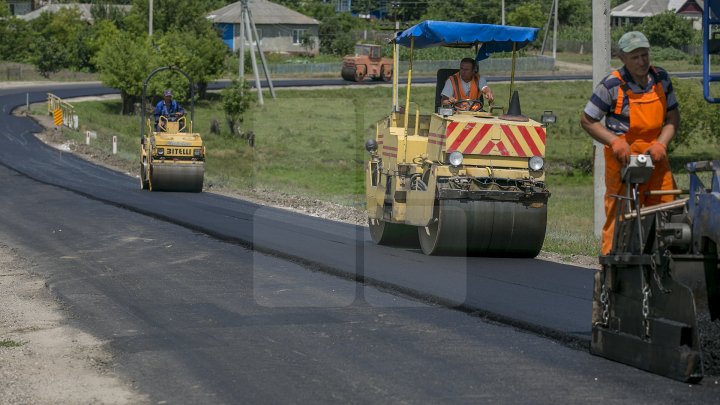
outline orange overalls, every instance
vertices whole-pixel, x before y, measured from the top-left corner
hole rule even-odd
[[[449,77],[452,84],[455,97],[458,101],[465,100],[473,100],[482,99],[481,89],[479,87],[479,77],[476,73],[472,78],[470,91],[468,95],[465,94],[463,87],[461,84],[462,79],[459,72]],[[456,109],[461,110],[468,110],[467,103],[456,103]],[[482,104],[478,103],[474,103],[470,108],[471,111],[477,111],[482,108]]]
[[[657,81],[653,84],[652,90],[646,93],[638,94],[633,93],[626,85],[619,72],[616,70],[611,73],[623,82],[618,89],[618,95],[614,113],[619,115],[622,109],[623,99],[623,93],[627,93],[629,105],[629,131],[623,135],[630,146],[631,154],[643,154],[657,139],[665,122],[667,102],[661,82]],[[626,185],[622,183],[621,174],[621,164],[614,156],[611,147],[605,146],[604,150],[605,164],[605,182],[606,186],[605,203],[606,220],[602,232],[602,245],[601,254],[607,255],[612,248],[613,237],[618,200],[610,195],[625,195]],[[670,190],[676,188],[667,158],[659,162],[653,162],[655,168],[648,182],[639,185],[639,200],[641,206],[648,206],[673,201],[675,197],[671,195],[651,196],[645,196],[644,193],[649,190]]]

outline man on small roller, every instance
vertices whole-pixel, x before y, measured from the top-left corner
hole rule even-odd
[[[160,116],[165,116],[167,120],[174,121],[179,117],[183,116],[185,112],[181,105],[177,101],[173,100],[173,96],[171,90],[165,90],[163,99],[158,102],[155,109],[155,123],[157,131],[165,131],[165,128],[160,126]]]
[[[493,93],[487,83],[486,79],[480,76],[476,70],[477,62],[471,58],[463,58],[460,63],[460,70],[455,74],[448,78],[441,93],[442,98],[441,102],[443,106],[454,106],[455,110],[468,111],[478,111],[482,109],[483,105],[483,97],[492,103],[494,99]]]

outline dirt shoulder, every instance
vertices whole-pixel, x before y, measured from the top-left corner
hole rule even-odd
[[[110,368],[113,359],[103,348],[103,342],[67,324],[68,315],[58,302],[54,300],[41,278],[33,275],[31,263],[21,257],[7,245],[0,243],[0,404],[88,404],[92,403],[113,404],[130,404],[147,403],[148,399],[134,392],[132,387],[114,374]]]

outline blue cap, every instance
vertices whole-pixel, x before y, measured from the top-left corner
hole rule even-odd
[[[172,97],[172,91],[170,90],[166,90],[164,93],[164,97],[168,97],[168,96]]]

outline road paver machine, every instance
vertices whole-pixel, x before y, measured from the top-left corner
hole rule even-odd
[[[204,177],[205,149],[201,135],[193,131],[194,105],[194,83],[186,73],[175,67],[160,67],[151,72],[143,84],[141,123],[140,174],[141,188],[153,191],[175,191],[198,192],[202,191]],[[160,116],[157,126],[150,117],[145,118],[147,113],[146,102],[146,91],[149,82],[154,75],[165,70],[175,71],[183,75],[188,80],[191,105],[190,116],[170,117]]]
[[[404,106],[399,105],[397,74],[393,78],[393,101],[390,115],[376,123],[376,137],[367,141],[365,146],[370,155],[366,168],[366,199],[371,237],[377,244],[396,245],[419,245],[424,253],[430,255],[484,255],[534,257],[541,251],[546,231],[548,192],[545,182],[546,122],[554,122],[555,116],[548,110],[540,123],[521,114],[518,93],[513,91],[516,51],[536,39],[538,29],[533,28],[437,21],[425,21],[395,35],[391,42],[395,44],[394,62],[397,73],[398,46],[410,47],[410,60]],[[416,103],[411,102],[413,50],[435,46],[473,48],[477,61],[486,58],[493,52],[512,52],[511,102],[506,114],[504,108],[469,109],[464,111],[441,106],[440,94],[446,79],[458,69],[442,69],[438,71],[434,113],[421,113]],[[467,108],[484,100],[461,100]]]
[[[686,169],[690,177],[688,190],[651,190],[647,192],[679,195],[675,201],[647,207],[639,207],[638,185],[646,182],[654,168],[649,155],[634,155],[622,174],[626,187],[625,195],[616,197],[619,201],[612,252],[599,258],[603,269],[596,274],[594,290],[591,349],[592,353],[681,381],[697,383],[707,374],[720,375],[720,160],[687,163]],[[720,0],[705,1],[704,26],[705,56],[704,77],[705,99],[716,104],[720,99],[709,97],[709,83],[720,80],[720,75],[709,74],[710,54],[720,54]]]

